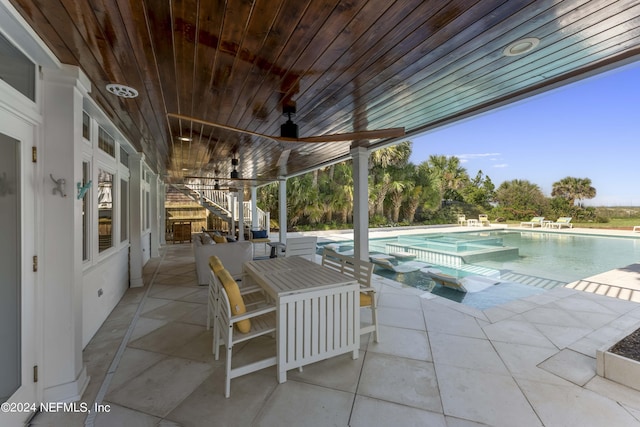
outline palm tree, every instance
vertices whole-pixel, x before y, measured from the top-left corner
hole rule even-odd
[[[586,199],[590,199],[596,197],[596,189],[591,185],[592,183],[589,178],[584,178],[566,177],[554,183],[553,182],[552,194],[551,192],[552,197],[560,197],[566,199],[569,203],[570,206],[574,206],[576,199],[579,201],[579,206],[582,206],[581,200]]]
[[[448,157],[441,155],[431,155],[426,162],[426,167],[430,172],[431,177],[438,190],[440,198],[440,206],[446,195],[456,194],[458,190],[462,188],[463,184],[469,180],[466,169],[460,165],[460,159],[454,156]]]

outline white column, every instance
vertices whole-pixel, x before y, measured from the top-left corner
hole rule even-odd
[[[89,81],[79,68],[65,65],[62,70],[45,70],[42,87],[42,108],[44,121],[42,127],[43,149],[38,161],[42,162],[43,180],[42,205],[44,209],[43,221],[42,246],[44,251],[40,256],[39,274],[42,278],[41,298],[43,302],[42,322],[43,340],[42,366],[40,372],[43,390],[42,401],[67,401],[79,399],[88,381],[82,357],[83,291],[82,260],[82,201],[76,198],[76,183],[82,181],[82,125],[83,97],[88,95],[91,86]],[[53,184],[50,174],[56,179],[64,179],[66,196],[52,193]]]
[[[244,241],[244,188],[240,187],[238,190],[238,211],[239,209],[238,216],[238,241]]]
[[[144,285],[143,280],[143,269],[142,236],[143,223],[142,200],[143,195],[142,190],[142,178],[143,154],[137,153],[129,156],[130,184],[130,195],[129,199],[130,219],[130,257],[129,261],[130,275],[130,287],[141,287]]]
[[[280,243],[286,244],[287,228],[287,206],[286,183],[286,178],[281,178],[279,181],[279,239]]]
[[[368,161],[369,154],[365,147],[353,147],[351,151],[353,162],[354,200],[354,258],[366,261],[369,259],[368,242]]]
[[[150,204],[149,208],[151,237],[150,248],[150,257],[159,257],[160,234],[165,234],[160,232],[159,219],[159,204],[158,206],[159,198],[159,186],[158,175],[152,174],[150,181]]]
[[[255,230],[259,229],[259,220],[257,212],[257,187],[253,186],[251,186],[251,216],[252,220],[251,229]],[[268,230],[268,225],[266,226],[267,230]]]
[[[159,244],[162,245],[166,245],[166,212],[165,208],[166,200],[166,184],[158,176],[158,222]]]
[[[235,231],[235,223],[236,225],[235,218],[237,213],[235,200],[236,200],[234,193],[229,193],[230,210],[231,214],[230,229],[230,234],[233,235]]]

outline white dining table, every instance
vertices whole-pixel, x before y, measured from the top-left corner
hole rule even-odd
[[[355,279],[303,258],[295,256],[244,262],[244,271],[275,301],[277,309],[277,378],[279,383],[286,382],[288,370],[346,353],[351,352],[353,359],[357,359],[360,345],[359,328],[360,324],[359,285]]]

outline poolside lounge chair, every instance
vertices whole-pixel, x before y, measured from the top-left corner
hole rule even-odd
[[[465,225],[467,224],[466,217],[465,215],[458,215],[458,225]]]
[[[550,222],[546,224],[547,227],[552,228],[556,227],[560,230],[563,226],[567,226],[568,228],[572,228],[573,224],[569,223],[572,219],[572,217],[559,217],[556,222]]]
[[[531,228],[535,228],[533,227],[538,226],[542,227],[544,219],[544,217],[542,216],[536,216],[538,217],[534,217],[529,221],[521,222],[520,225],[522,227],[526,225],[531,226]]]
[[[468,292],[463,284],[457,277],[440,272],[432,271],[434,270],[429,271],[421,270],[428,276],[436,283],[446,287],[454,289],[461,292]]]
[[[632,231],[635,232],[640,231],[640,226],[634,226]]]
[[[381,267],[395,272],[396,273],[407,273],[417,271],[425,267],[425,264],[417,261],[410,261],[402,264],[394,265],[388,258],[388,256],[378,257],[375,255],[370,255],[370,261],[375,264]]]
[[[488,215],[484,214],[480,214],[478,220],[480,225],[483,226],[490,226],[490,222],[488,219]]]

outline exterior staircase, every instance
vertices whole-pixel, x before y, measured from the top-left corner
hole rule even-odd
[[[178,190],[205,208],[215,216],[228,224],[231,230],[233,226],[233,223],[239,221],[239,211],[238,200],[230,197],[228,192],[223,190],[215,190],[211,189],[199,190],[194,189],[187,186],[182,187],[174,186]],[[269,212],[265,212],[258,208],[258,223],[261,228],[269,230],[270,216]],[[243,205],[244,219],[244,224],[252,224],[252,205],[253,201],[245,201]]]

